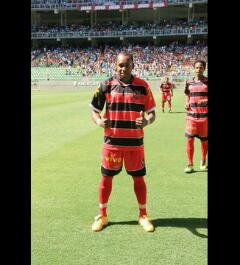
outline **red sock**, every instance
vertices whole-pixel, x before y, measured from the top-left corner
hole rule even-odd
[[[194,138],[187,138],[187,153],[188,161],[188,165],[193,165],[193,161],[194,149]]]
[[[201,139],[201,147],[202,157],[202,161],[205,161],[206,159],[207,154],[208,150],[208,141],[202,141]]]
[[[99,205],[100,203],[99,210],[99,214],[103,216],[107,216],[107,205],[109,197],[111,193],[112,187],[112,181],[113,177],[106,176],[102,176],[99,187]]]
[[[134,185],[134,189],[137,199],[137,200],[139,204],[139,214],[140,216],[148,214],[146,212],[146,202],[147,190],[146,186],[143,175],[142,177],[133,177]]]
[[[171,101],[168,101],[168,106],[170,110],[171,108]]]
[[[165,101],[162,101],[162,111],[164,109]]]

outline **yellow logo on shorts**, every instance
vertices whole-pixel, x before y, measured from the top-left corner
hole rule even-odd
[[[112,162],[116,162],[120,163],[122,159],[121,160],[121,156],[120,158],[116,158],[109,156],[107,156],[105,157],[106,161]]]
[[[188,131],[194,132],[198,129],[194,126],[187,126],[186,129]]]

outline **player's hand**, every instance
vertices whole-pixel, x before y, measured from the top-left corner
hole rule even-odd
[[[100,122],[97,122],[98,125],[103,128],[109,128],[110,126],[110,124],[109,119],[105,118],[103,118],[98,121]]]
[[[198,100],[198,104],[199,104],[204,107],[205,106],[209,105],[208,104],[208,99],[201,99],[203,100]]]
[[[142,110],[140,113],[140,115],[137,119],[136,117],[135,123],[136,121],[136,127],[140,129],[141,129],[147,125],[147,121],[144,117],[144,114]]]
[[[190,110],[190,104],[188,102],[185,106],[185,108],[187,111]]]

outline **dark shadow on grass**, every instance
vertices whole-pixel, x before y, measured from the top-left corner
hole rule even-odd
[[[195,170],[194,168],[194,171],[190,173],[186,173],[186,175],[191,175],[192,174],[202,172],[200,173],[208,172],[208,170]]]
[[[109,223],[108,221],[108,226],[113,225],[137,225],[138,223],[138,221],[122,221],[114,222],[110,221]]]
[[[152,220],[152,224],[156,227],[172,227],[185,228],[187,229],[195,235],[202,238],[208,238],[208,236],[204,234],[199,233],[197,230],[199,228],[207,228],[207,219],[205,218],[162,218],[160,219],[156,219]],[[121,221],[117,222],[109,222],[108,225],[136,225],[139,223],[136,221]]]
[[[156,219],[152,220],[153,225],[156,227],[174,227],[185,228],[192,232],[195,235],[203,238],[207,238],[207,235],[199,233],[196,229],[201,228],[207,228],[207,219],[205,218],[165,218],[161,219]]]
[[[187,113],[184,111],[170,111],[172,112],[167,112],[171,114],[175,114],[178,113],[176,114],[181,113]]]

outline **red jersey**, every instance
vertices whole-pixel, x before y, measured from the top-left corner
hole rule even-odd
[[[204,76],[201,80],[197,81],[193,80],[189,80],[186,82],[185,91],[186,96],[190,96],[189,105],[190,103],[190,108],[187,112],[187,117],[188,119],[197,120],[203,120],[201,121],[208,119],[208,78]]]
[[[170,93],[171,89],[172,89],[172,85],[171,82],[169,82],[161,84],[160,88],[162,89],[162,92],[166,92]]]
[[[109,119],[110,123],[110,128],[104,128],[104,147],[108,149],[119,150],[134,150],[143,149],[143,141],[144,133],[143,129],[137,128],[135,122],[136,118],[140,117],[140,112],[144,111],[148,113],[156,109],[156,105],[152,93],[148,84],[143,80],[134,76],[132,76],[129,84],[123,84],[115,75],[107,80],[101,83],[94,96],[90,105],[91,105],[94,110],[100,113],[103,109],[106,102],[106,108],[104,117]]]

